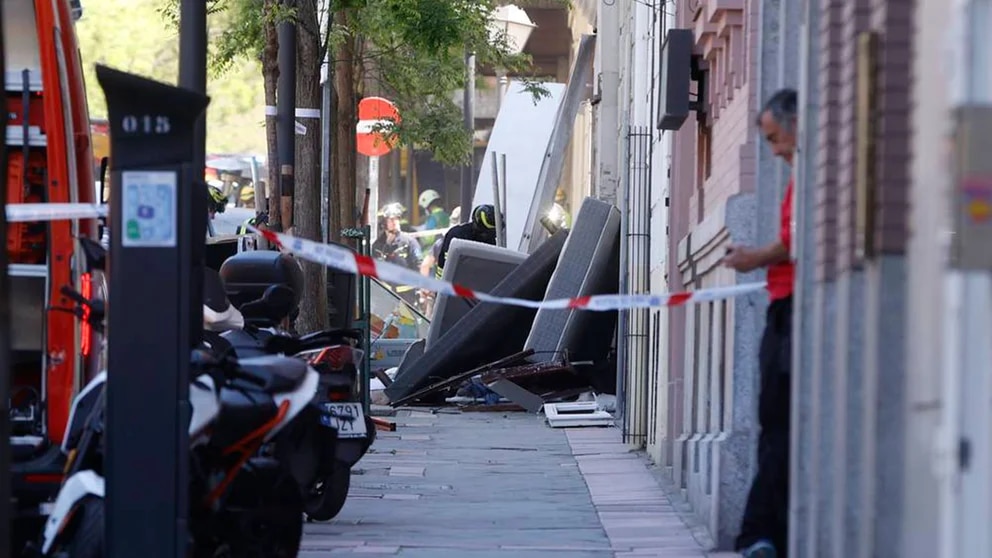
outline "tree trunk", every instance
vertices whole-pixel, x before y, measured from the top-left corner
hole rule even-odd
[[[265,121],[267,152],[267,167],[266,186],[267,206],[269,210],[269,227],[277,231],[281,230],[280,199],[278,185],[280,180],[277,144],[277,120],[273,110],[273,115],[266,114]],[[263,51],[262,64],[265,103],[266,107],[275,107],[278,78],[279,74],[278,63],[278,44],[275,24],[267,16],[264,31],[265,42]],[[277,0],[265,0],[264,9],[266,15],[270,14]]]
[[[342,229],[357,226],[356,182],[356,143],[357,105],[355,87],[355,55],[356,39],[349,34],[340,44],[334,56],[334,86],[336,94],[336,107],[334,137],[332,144],[334,170],[331,188],[331,199],[337,210],[331,213],[330,227],[331,240],[340,241]],[[335,22],[345,28],[349,28],[351,14],[349,9],[342,9],[335,13]]]
[[[296,235],[307,239],[321,241],[321,191],[320,176],[321,131],[319,119],[307,118],[302,121],[307,129],[305,135],[296,135],[295,194],[293,228]],[[317,0],[297,0],[297,46],[296,107],[320,110],[321,104],[320,72],[322,53]],[[296,324],[296,330],[301,334],[326,329],[328,318],[327,306],[326,267],[303,261],[305,287]]]

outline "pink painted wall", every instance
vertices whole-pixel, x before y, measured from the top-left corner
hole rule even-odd
[[[680,130],[674,133],[670,192],[668,280],[671,290],[692,289],[694,284],[684,285],[679,263],[685,260],[685,254],[678,253],[678,245],[697,225],[730,197],[738,193],[753,190],[756,165],[753,126],[758,105],[756,92],[751,89],[751,76],[757,75],[756,61],[758,10],[760,0],[679,0],[677,8],[677,27],[695,29],[697,39],[696,52],[710,61],[709,88],[712,148],[711,172],[708,178],[701,178],[697,168],[698,126],[693,113]],[[669,331],[669,399],[667,440],[672,440],[681,434],[683,427],[685,356],[690,347],[686,346],[686,316],[684,308],[672,309]]]

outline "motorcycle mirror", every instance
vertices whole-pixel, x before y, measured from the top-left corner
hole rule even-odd
[[[99,203],[107,203],[107,187],[106,189],[107,181],[107,172],[109,168],[109,157],[101,157],[100,164],[100,175],[99,179],[100,187],[100,198]]]
[[[80,237],[79,240],[89,270],[93,270],[106,271],[106,261],[107,251],[100,243],[86,237]]]

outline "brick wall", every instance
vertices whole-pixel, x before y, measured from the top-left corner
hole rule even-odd
[[[856,194],[855,190],[857,159],[856,148],[857,136],[856,132],[857,70],[856,64],[858,35],[869,27],[869,0],[841,0],[842,6],[841,18],[843,22],[840,45],[834,45],[840,52],[840,80],[838,104],[839,118],[837,147],[838,151],[837,235],[838,265],[840,270],[848,269],[857,263],[855,257],[855,236]]]
[[[721,244],[729,241],[727,207],[735,207],[727,201],[740,193],[756,193],[757,135],[754,124],[759,102],[758,81],[762,31],[769,33],[761,14],[762,0],[676,0],[676,27],[694,30],[695,52],[707,63],[707,113],[711,162],[708,176],[702,176],[700,158],[704,156],[695,113],[673,134],[668,249],[668,289],[677,290],[731,284],[738,278],[735,273],[717,264],[723,252]],[[665,465],[671,467],[671,476],[698,518],[706,524],[710,535],[726,548],[736,533],[746,493],[746,471],[751,465],[754,444],[750,440],[754,402],[748,382],[754,359],[736,360],[748,346],[757,346],[759,331],[751,327],[755,312],[723,302],[706,305],[673,308],[668,314],[667,345],[667,392]],[[746,196],[736,200],[734,231],[743,231],[740,221],[754,218],[740,214],[756,196]]]
[[[818,127],[818,140],[819,150],[816,154],[815,185],[815,196],[816,210],[814,219],[816,254],[816,278],[819,282],[832,280],[836,274],[838,240],[837,217],[840,155],[838,149],[844,111],[841,103],[844,74],[844,59],[842,55],[845,40],[844,27],[844,0],[824,0],[820,5],[821,12],[819,33],[822,45],[818,67],[818,87],[821,97]]]
[[[912,51],[914,0],[871,0],[871,25],[879,34],[879,49],[877,90],[878,102],[877,123],[875,129],[877,169],[875,248],[880,253],[904,253],[907,246],[911,148],[911,128]]]
[[[753,188],[754,162],[754,147],[749,141],[754,134],[751,99],[749,94],[739,94],[722,110],[712,129],[713,144],[712,149],[713,160],[710,177],[704,181],[703,213],[708,214],[716,207],[724,203],[726,199],[744,189]]]
[[[911,51],[913,0],[823,0],[823,24],[820,29],[822,44],[820,83],[824,101],[821,111],[820,154],[817,181],[817,200],[820,205],[817,215],[817,238],[820,252],[818,279],[829,279],[833,273],[861,265],[855,254],[857,140],[856,119],[857,93],[857,47],[859,34],[864,31],[877,32],[876,108],[872,118],[874,124],[875,164],[874,250],[879,253],[899,254],[905,251],[907,236],[910,141]],[[837,253],[837,261],[833,261],[832,253]]]
[[[710,212],[736,193],[753,189],[754,162],[753,124],[757,108],[756,97],[750,86],[749,78],[756,74],[756,57],[753,50],[757,48],[759,0],[714,1],[700,0],[689,0],[681,3],[680,7],[685,18],[679,20],[680,26],[694,28],[697,53],[705,59],[709,68],[707,76],[707,107],[712,139],[710,172],[708,177],[696,172],[680,174],[694,179],[692,186],[679,184],[675,187],[689,187],[694,191],[688,205],[695,224],[702,221]],[[696,135],[698,131],[695,123],[687,123],[679,133]]]

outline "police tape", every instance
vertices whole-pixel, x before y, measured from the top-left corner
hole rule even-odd
[[[758,292],[765,288],[765,282],[661,294],[620,294],[594,295],[539,301],[509,297],[499,297],[435,278],[427,277],[407,268],[358,254],[344,247],[320,243],[285,234],[248,226],[249,230],[264,237],[271,243],[303,259],[349,273],[376,278],[392,284],[410,286],[452,296],[486,302],[536,309],[575,309],[601,311],[667,307],[732,298]],[[27,203],[5,205],[8,223],[101,218],[107,215],[106,205],[78,203]]]
[[[6,213],[7,221],[12,223],[63,220],[88,219],[101,218],[107,215],[106,205],[79,203],[18,203],[6,205]]]
[[[539,301],[509,297],[502,297],[476,291],[464,286],[425,276],[405,267],[358,254],[345,247],[325,244],[268,230],[262,230],[249,226],[249,230],[262,236],[272,244],[303,259],[341,271],[379,279],[392,284],[412,286],[442,294],[485,302],[536,309],[575,309],[597,311],[607,311],[666,307],[731,298],[759,292],[767,286],[764,282],[662,294],[620,294],[594,295]]]

